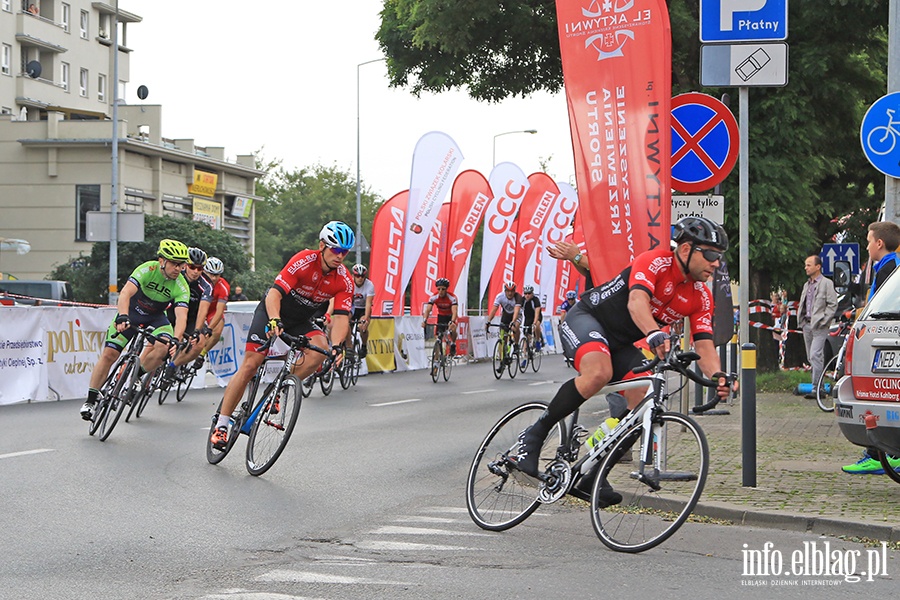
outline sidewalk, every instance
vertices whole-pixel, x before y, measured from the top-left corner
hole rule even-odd
[[[707,435],[710,447],[710,472],[704,491],[695,514],[730,520],[738,523],[820,533],[866,537],[889,541],[900,541],[900,485],[884,475],[849,475],[841,471],[841,466],[857,462],[863,449],[851,444],[841,434],[833,414],[820,411],[814,401],[787,393],[757,395],[757,468],[756,487],[742,487],[741,410],[740,400],[725,407],[731,414],[695,416]]]

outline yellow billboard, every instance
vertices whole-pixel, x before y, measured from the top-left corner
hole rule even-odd
[[[212,228],[217,230],[221,229],[222,215],[222,206],[217,202],[193,198],[193,220],[203,222],[207,224]]]
[[[193,183],[189,186],[188,190],[190,194],[208,197],[214,197],[217,184],[217,174],[200,171],[195,169]]]

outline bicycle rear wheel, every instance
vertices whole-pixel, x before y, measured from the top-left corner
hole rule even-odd
[[[534,512],[540,504],[538,497],[542,482],[523,473],[513,466],[508,457],[518,454],[518,437],[523,430],[534,423],[547,407],[544,403],[533,402],[514,408],[500,419],[491,429],[480,445],[471,465],[467,481],[466,496],[467,509],[472,520],[481,528],[494,531],[506,530],[522,522]],[[563,426],[561,421],[552,429],[543,446],[539,465],[554,458],[563,437]]]
[[[441,369],[444,382],[449,381],[453,365],[453,357],[449,354],[445,354],[442,358]]]
[[[137,374],[138,365],[136,358],[129,358],[121,367],[116,381],[106,401],[107,405],[98,429],[100,441],[104,441],[109,437],[133,396],[133,387]]]
[[[197,371],[189,365],[181,365],[180,370],[183,375],[183,380],[179,380],[176,391],[176,398],[178,402],[182,401],[186,395],[196,375]]]
[[[520,355],[518,350],[518,346],[511,342],[507,350],[508,354],[507,370],[511,379],[515,378],[519,370]]]
[[[134,414],[135,418],[139,418],[146,403],[153,391],[152,384],[154,373],[146,373],[141,377],[139,390],[134,395],[125,418],[125,422],[129,422],[132,415]]]
[[[433,382],[437,383],[440,376],[440,374],[442,359],[441,344],[439,340],[434,343],[431,357],[430,372]]]
[[[528,365],[528,341],[524,334],[520,340],[519,348],[519,357],[517,361],[518,368],[523,374],[526,370]]]
[[[352,364],[355,359],[347,352],[338,368],[338,378],[342,389],[347,390],[352,384]]]
[[[362,345],[360,339],[354,339],[354,358],[351,370],[351,381],[354,386],[357,384],[362,362],[365,358],[361,358],[361,353]]]
[[[495,342],[492,361],[493,373],[496,379],[501,379],[505,366],[503,362],[502,348],[502,344],[500,340]]]
[[[331,393],[334,383],[334,371],[333,366],[329,366],[328,370],[322,372],[319,379],[321,388],[324,395],[327,396]]]
[[[538,372],[540,368],[542,360],[542,355],[541,351],[537,349],[533,344],[529,358],[533,372]]]
[[[290,375],[285,378],[278,390],[274,390],[262,400],[263,406],[252,426],[249,436],[246,455],[246,466],[249,473],[256,476],[263,474],[274,464],[286,446],[298,419],[301,403],[300,381],[296,376]]]
[[[815,391],[817,404],[820,409],[825,412],[834,412],[837,389],[836,391],[836,384],[844,374],[842,365],[838,367],[839,358],[841,358],[841,352],[828,362],[818,380]],[[826,385],[828,388],[827,392],[825,389]]]
[[[640,424],[633,426],[613,445],[600,467],[600,471],[594,482],[591,501],[591,519],[596,534],[607,547],[620,552],[637,553],[655,547],[670,537],[687,519],[695,507],[704,487],[708,471],[709,451],[706,437],[693,419],[678,413],[667,412],[661,414],[654,424],[651,443],[652,451],[644,470],[647,483],[638,480],[638,472],[640,439],[643,428]],[[610,498],[603,485],[604,481],[623,497],[621,503],[609,506],[602,500]],[[634,462],[618,460],[635,446]]]

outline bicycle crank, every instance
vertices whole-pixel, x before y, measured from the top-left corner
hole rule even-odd
[[[554,460],[549,467],[547,472],[541,478],[544,482],[538,494],[538,501],[545,504],[554,503],[566,494],[570,486],[572,478],[571,466],[566,462],[559,460]]]

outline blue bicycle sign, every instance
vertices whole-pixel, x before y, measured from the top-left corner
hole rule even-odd
[[[860,136],[863,151],[871,164],[878,170],[886,175],[893,177],[900,177],[900,144],[898,140],[900,136],[900,92],[895,92],[882,97],[869,108],[862,122]]]

